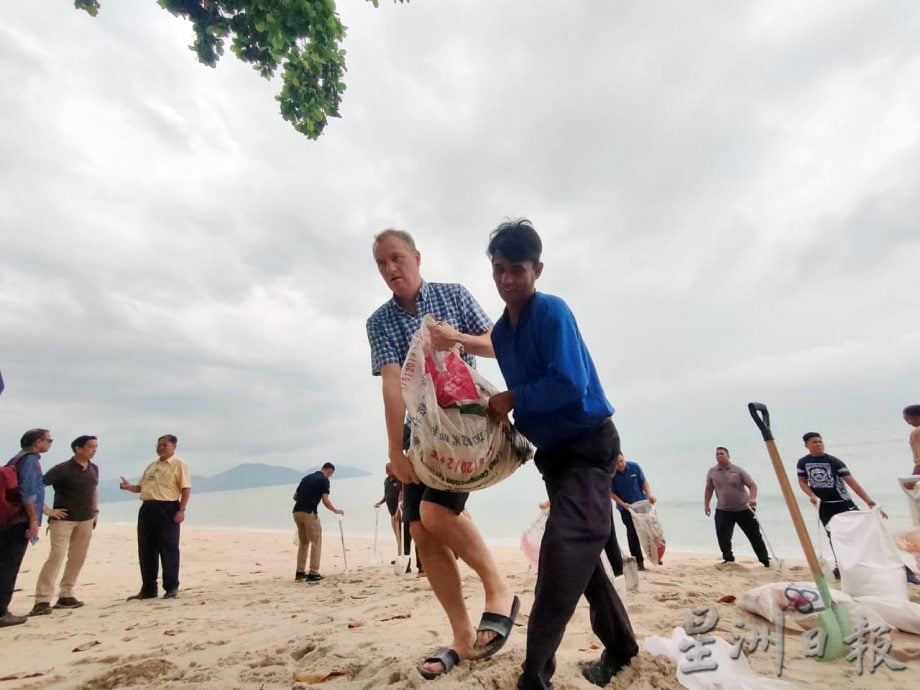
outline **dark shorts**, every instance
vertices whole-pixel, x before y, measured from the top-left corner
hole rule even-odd
[[[845,512],[858,511],[858,507],[849,499],[844,501],[839,501],[827,502],[821,501],[819,505],[819,517],[823,525],[826,526],[833,516]]]
[[[403,484],[403,519],[406,523],[421,520],[420,511],[421,502],[425,501],[437,504],[453,511],[456,515],[460,515],[464,510],[469,494],[468,492],[453,492],[437,490],[422,484]]]

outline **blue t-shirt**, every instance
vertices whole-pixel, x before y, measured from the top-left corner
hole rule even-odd
[[[379,376],[381,367],[387,364],[396,364],[402,366],[407,355],[412,337],[420,327],[424,316],[431,313],[437,320],[445,321],[459,332],[470,335],[479,335],[488,331],[492,326],[491,321],[476,300],[461,284],[429,283],[423,281],[416,302],[416,314],[410,314],[402,309],[395,297],[387,301],[370,316],[365,324],[371,351],[372,375]],[[463,359],[471,366],[475,367],[475,357],[462,352]]]
[[[304,512],[316,514],[318,507],[323,495],[330,493],[330,485],[329,478],[321,471],[317,471],[304,477],[299,484],[297,491],[297,497],[293,512]]]
[[[611,489],[620,499],[629,504],[631,504],[648,498],[642,489],[642,484],[646,482],[645,476],[640,466],[634,462],[627,461],[623,472],[617,471],[614,474],[611,483]],[[625,509],[617,503],[617,507],[622,513]]]
[[[491,337],[497,360],[506,383],[514,395],[514,419],[516,427],[539,449],[560,445],[595,427],[614,412],[601,386],[593,361],[583,340],[573,314],[564,301],[558,297],[538,292],[523,309],[516,327],[511,325],[506,311],[493,328]]]

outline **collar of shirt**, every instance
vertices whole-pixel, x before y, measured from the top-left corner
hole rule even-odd
[[[517,324],[513,326],[510,320],[507,307],[504,310],[500,319],[509,330],[515,331],[526,323],[532,310],[536,297],[539,293],[535,291],[533,295],[524,306],[521,311]]]
[[[395,295],[390,300],[392,306],[399,312],[410,316],[414,316],[425,313],[422,307],[430,300],[430,289],[426,281],[422,280],[420,285],[419,292],[416,298],[415,305],[416,309],[415,314],[411,314],[404,309],[400,304]]]

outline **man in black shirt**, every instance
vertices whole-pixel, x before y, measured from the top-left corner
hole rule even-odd
[[[74,590],[79,573],[85,560],[98,513],[98,466],[92,462],[98,447],[96,436],[83,435],[76,438],[71,445],[74,455],[70,460],[56,465],[43,475],[43,484],[54,487],[54,508],[48,512],[51,547],[49,555],[39,574],[31,616],[50,614],[53,610],[50,603],[54,593],[55,581],[66,555],[66,564],[60,584],[59,599],[53,608],[80,608],[84,603],[74,597]]]
[[[344,515],[344,511],[334,507],[329,498],[330,488],[329,479],[335,471],[334,465],[328,462],[323,465],[321,470],[305,476],[301,481],[293,497],[295,504],[293,511],[293,517],[298,531],[299,543],[295,581],[318,581],[324,578],[319,573],[322,538],[322,526],[317,513],[320,500],[327,509],[339,515]],[[308,550],[310,557],[310,566],[309,573],[305,572]]]

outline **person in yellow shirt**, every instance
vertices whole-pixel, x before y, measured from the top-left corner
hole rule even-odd
[[[167,434],[157,440],[156,452],[159,458],[147,466],[143,473],[139,484],[132,484],[122,477],[119,485],[120,489],[139,494],[142,504],[138,514],[137,532],[139,561],[142,580],[141,590],[127,599],[132,600],[156,598],[158,594],[157,586],[159,563],[162,561],[164,600],[178,597],[180,554],[180,525],[184,520],[191,489],[190,474],[187,465],[174,453],[178,442],[176,436]]]

